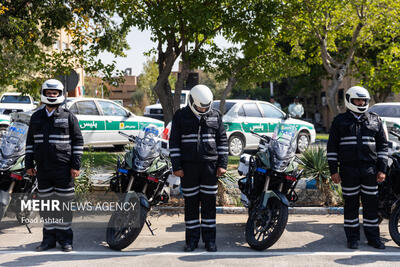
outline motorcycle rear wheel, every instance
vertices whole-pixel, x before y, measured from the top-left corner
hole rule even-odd
[[[288,207],[276,198],[271,198],[268,202],[267,208],[263,210],[256,210],[251,213],[246,224],[246,230],[245,232],[246,240],[250,247],[256,250],[264,250],[268,248],[278,241],[284,230],[287,224],[288,218]]]
[[[393,241],[399,246],[400,246],[400,234],[399,230],[400,224],[399,226],[400,214],[400,206],[398,203],[397,205],[394,209],[389,219],[389,229],[390,235]]]
[[[117,211],[113,213],[109,221],[106,233],[106,241],[111,249],[116,250],[121,250],[127,247],[136,240],[142,229],[144,225],[147,215],[147,209],[139,204],[140,216],[136,216],[133,218],[132,214],[126,214],[130,212],[121,211]]]

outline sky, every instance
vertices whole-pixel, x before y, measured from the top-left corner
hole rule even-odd
[[[126,58],[120,57],[115,58],[111,53],[102,53],[99,57],[102,59],[103,63],[110,64],[114,60],[116,61],[116,65],[117,69],[121,70],[125,70],[127,68],[132,68],[132,75],[137,76],[142,73],[144,63],[149,59],[143,54],[153,48],[156,48],[156,45],[150,39],[151,35],[150,31],[141,31],[135,28],[133,28],[130,32],[127,37],[127,41],[131,49],[125,52],[127,56]],[[215,40],[218,45],[225,48],[231,45],[223,37],[218,36]],[[174,65],[172,71],[178,71],[179,60],[177,60]]]

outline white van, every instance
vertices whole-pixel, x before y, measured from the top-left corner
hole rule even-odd
[[[146,106],[144,112],[143,116],[149,117],[161,120],[163,120],[163,112],[162,107],[158,99],[157,102],[157,103],[152,105]],[[185,107],[188,103],[189,96],[190,90],[182,90],[181,93],[180,102],[180,106],[181,108]],[[174,94],[174,92],[171,93]]]

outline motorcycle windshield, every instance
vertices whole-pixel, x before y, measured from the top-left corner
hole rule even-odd
[[[272,167],[274,170],[281,171],[286,168],[290,161],[294,157],[297,147],[297,130],[295,126],[283,123],[276,126],[274,133],[272,137],[270,146],[271,150],[272,158]]]
[[[135,148],[137,156],[142,160],[145,160],[157,157],[159,155],[160,149],[160,140],[161,142],[160,136],[161,132],[159,128],[153,125],[148,125],[141,130],[136,138],[136,144]]]
[[[29,126],[25,124],[18,122],[13,122],[9,127],[6,132],[2,139],[0,148],[1,152],[1,162],[4,163],[4,160],[14,159],[24,154],[25,152],[25,146],[27,134]]]

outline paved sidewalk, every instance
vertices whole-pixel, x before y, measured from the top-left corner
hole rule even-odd
[[[335,266],[352,265],[375,266],[400,266],[400,251],[397,245],[392,241],[388,232],[387,222],[383,222],[380,229],[387,248],[384,252],[368,247],[363,234],[359,250],[350,250],[345,247],[345,241],[342,215],[302,215],[294,214],[289,216],[289,221],[285,231],[279,241],[266,251],[260,252],[250,249],[245,240],[244,232],[247,216],[240,214],[217,214],[217,237],[218,253],[207,253],[202,245],[193,253],[184,253],[182,249],[184,244],[184,217],[179,214],[165,214],[158,217],[152,217],[151,221],[156,233],[154,237],[145,226],[137,240],[126,249],[120,252],[110,250],[105,241],[105,232],[109,216],[95,217],[84,220],[80,218],[74,219],[74,252],[70,253],[60,252],[59,248],[40,253],[33,252],[34,247],[39,244],[41,237],[41,229],[38,225],[32,229],[33,233],[29,234],[24,226],[19,225],[13,220],[9,218],[0,224],[0,266],[108,266],[194,266],[256,266]]]

